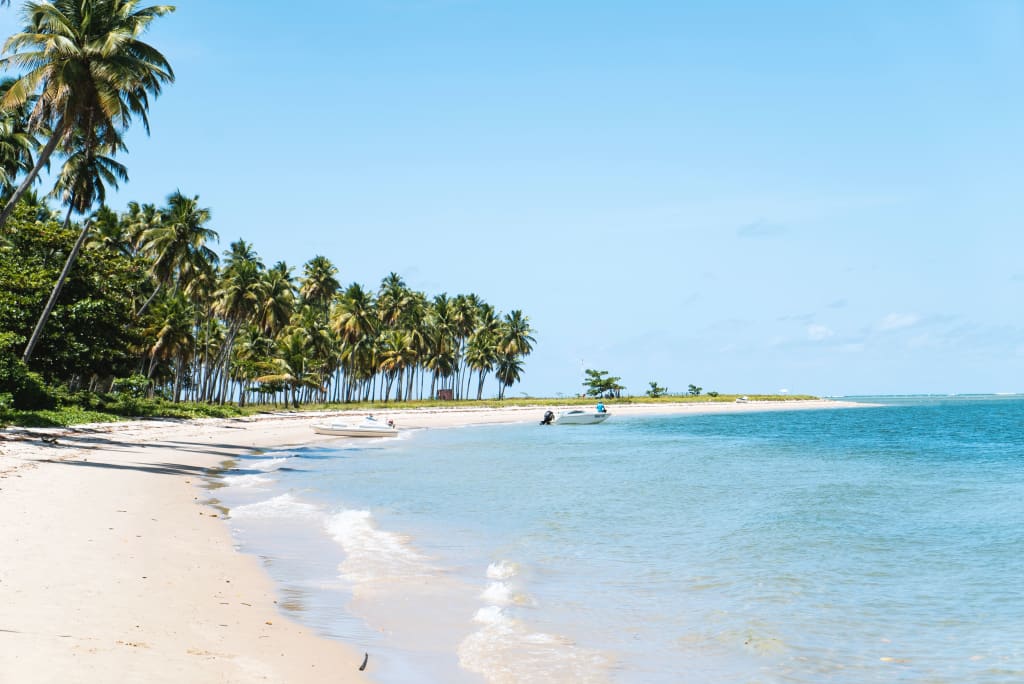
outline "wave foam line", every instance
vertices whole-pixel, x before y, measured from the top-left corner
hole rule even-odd
[[[482,627],[461,641],[457,651],[461,667],[484,676],[489,684],[546,684],[553,681],[588,683],[605,682],[612,663],[610,658],[598,651],[580,647],[565,637],[531,631],[521,622],[512,618],[498,605],[479,609],[472,620]]]
[[[299,501],[289,493],[285,493],[267,500],[239,506],[231,510],[231,517],[238,519],[272,519],[279,518],[319,520],[325,515],[315,506]]]
[[[391,532],[378,529],[372,515],[368,510],[343,510],[329,517],[326,522],[327,531],[345,551],[347,559],[338,567],[343,578],[356,584],[401,582],[436,575],[437,571],[428,561],[426,557],[418,553],[411,545],[407,537]]]

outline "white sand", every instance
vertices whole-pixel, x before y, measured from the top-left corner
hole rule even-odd
[[[232,682],[335,683],[371,681],[374,668],[372,653],[365,674],[358,670],[364,654],[319,636],[278,612],[273,585],[255,558],[235,551],[228,527],[202,487],[204,470],[256,449],[328,440],[309,431],[312,414],[276,414],[243,419],[187,421],[140,421],[49,430],[8,429],[0,432],[0,683],[225,683]],[[401,429],[506,422],[537,422],[550,406],[500,409],[433,409],[374,412],[380,418],[393,418]],[[613,415],[694,414],[852,407],[864,405],[829,401],[743,403],[608,405]],[[56,445],[41,441],[56,436]]]

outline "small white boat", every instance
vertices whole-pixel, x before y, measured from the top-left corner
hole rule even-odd
[[[382,423],[371,417],[367,417],[361,423],[345,423],[338,421],[326,423],[312,423],[311,427],[316,434],[351,437],[388,437],[397,436],[399,432],[392,422]]]
[[[601,423],[611,415],[606,411],[572,409],[574,410],[563,411],[554,419],[553,424],[560,425],[584,425]]]

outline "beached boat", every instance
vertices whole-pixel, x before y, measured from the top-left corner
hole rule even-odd
[[[371,417],[368,417],[359,423],[345,423],[338,421],[323,423],[312,423],[311,427],[316,434],[350,437],[388,437],[397,436],[399,432],[392,422],[382,423]]]
[[[554,419],[553,424],[560,425],[584,425],[601,423],[611,415],[606,411],[572,409],[574,410],[563,411]]]

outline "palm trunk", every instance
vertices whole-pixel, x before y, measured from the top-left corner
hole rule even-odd
[[[181,394],[181,382],[184,371],[184,353],[179,351],[176,367],[173,392],[173,403],[177,404],[180,402]]]
[[[44,327],[54,307],[70,271],[87,236],[91,223],[87,220],[71,252],[68,256],[62,271],[46,304],[23,354],[23,361],[27,364],[41,336]],[[73,205],[73,200],[65,219],[64,226],[66,230],[69,223]],[[4,219],[0,216],[0,227]]]
[[[482,394],[486,377],[485,371],[482,368],[479,372],[479,377],[477,397],[478,401],[482,400]]]
[[[161,289],[161,283],[158,282],[156,287],[154,291],[141,307],[135,314],[135,318],[139,316],[145,311]]]

